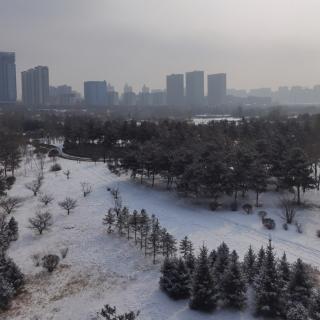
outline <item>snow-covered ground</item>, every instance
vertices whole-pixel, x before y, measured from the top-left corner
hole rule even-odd
[[[289,231],[283,231],[280,211],[277,207],[278,195],[269,193],[261,196],[263,207],[277,222],[277,229],[271,232],[264,229],[257,214],[247,215],[241,212],[234,213],[224,209],[212,212],[201,206],[180,198],[176,194],[162,190],[155,190],[132,181],[124,176],[120,178],[111,174],[103,163],[78,162],[62,159],[58,159],[64,170],[70,169],[72,175],[69,181],[62,172],[54,173],[48,171],[51,163],[47,162],[44,184],[41,192],[53,194],[55,201],[49,208],[54,218],[54,223],[50,231],[38,236],[28,226],[28,219],[41,207],[39,201],[25,188],[25,184],[33,180],[35,175],[35,164],[31,170],[30,163],[25,171],[24,164],[19,171],[16,183],[8,194],[25,198],[23,205],[14,215],[19,223],[19,241],[12,243],[9,253],[27,276],[27,281],[24,292],[15,300],[10,311],[3,315],[3,319],[21,320],[30,319],[79,320],[92,319],[105,303],[118,306],[120,311],[141,310],[141,320],[173,320],[214,319],[227,320],[254,319],[248,310],[243,312],[234,312],[220,311],[209,315],[189,310],[186,301],[176,302],[169,299],[158,289],[159,265],[153,266],[150,258],[145,258],[141,252],[125,240],[106,233],[102,224],[102,218],[113,203],[107,187],[119,187],[124,204],[132,210],[144,208],[158,217],[162,225],[179,239],[188,235],[197,248],[204,243],[211,249],[217,247],[223,240],[242,256],[250,244],[256,249],[266,244],[270,235],[276,250],[280,254],[285,250],[291,262],[299,256],[316,267],[320,266],[320,240],[316,235],[316,230],[320,228],[319,208],[307,209],[299,211],[298,218],[303,227],[303,234],[297,233],[295,226],[290,226]],[[63,247],[69,247],[69,252],[56,271],[50,275],[33,265],[31,254],[42,252],[58,253]],[[67,196],[78,199],[78,207],[68,216],[57,204]],[[83,199],[80,184],[83,180],[93,185],[93,193],[88,197]],[[315,204],[319,204],[319,192],[309,192],[306,197]]]

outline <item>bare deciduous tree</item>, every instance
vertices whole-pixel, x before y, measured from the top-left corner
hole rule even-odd
[[[86,182],[81,182],[81,187],[83,194],[84,197],[88,196],[92,191],[92,185],[90,183]]]
[[[71,210],[75,209],[77,206],[77,201],[74,199],[68,197],[64,200],[65,201],[59,202],[59,206],[67,211],[68,215],[69,215]]]
[[[46,206],[47,206],[53,202],[54,198],[52,195],[48,194],[41,194],[39,198],[39,201],[45,205]]]
[[[281,197],[279,203],[282,210],[282,217],[286,222],[286,223],[290,224],[293,222],[296,215],[296,208],[293,200],[286,196],[282,196],[284,197]]]
[[[52,215],[48,212],[40,213],[42,212],[37,212],[34,218],[30,218],[29,221],[30,225],[29,226],[30,229],[33,229],[38,231],[40,235],[46,230],[49,230],[53,223],[52,220]]]
[[[9,214],[13,213],[20,207],[22,203],[22,199],[17,197],[9,197],[2,199],[0,202],[0,207],[3,212]]]
[[[38,174],[37,178],[31,182],[26,184],[25,186],[28,190],[32,191],[34,196],[38,196],[37,195],[41,188],[43,181],[43,176],[42,174]]]

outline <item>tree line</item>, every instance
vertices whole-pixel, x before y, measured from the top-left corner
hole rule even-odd
[[[318,167],[320,156],[320,143],[317,137],[320,132],[320,116],[301,116],[296,119],[287,119],[279,121],[271,121],[265,118],[245,120],[238,123],[223,121],[198,126],[190,123],[165,120],[160,122],[108,121],[101,123],[97,120],[90,119],[76,124],[70,119],[64,123],[65,151],[85,156],[102,159],[107,162],[111,171],[117,174],[130,174],[133,179],[139,178],[141,182],[149,182],[153,187],[155,183],[166,181],[167,188],[173,187],[185,196],[212,198],[212,209],[219,205],[218,199],[223,195],[233,196],[233,207],[237,207],[238,196],[245,196],[250,189],[256,194],[256,205],[259,205],[259,196],[272,186],[277,190],[287,190],[294,192],[296,203],[301,204],[301,194],[308,189],[319,188],[319,178]]]

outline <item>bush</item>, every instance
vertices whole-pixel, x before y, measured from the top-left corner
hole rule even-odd
[[[209,207],[211,211],[215,211],[219,206],[219,203],[216,201],[211,202],[209,203]]]
[[[54,164],[50,167],[50,171],[53,172],[61,171],[62,169],[61,165],[57,163],[55,164]]]
[[[253,209],[253,206],[250,204],[244,204],[242,207],[243,210],[248,214],[252,213]]]
[[[319,237],[320,239],[320,230],[317,230],[317,237]]]
[[[286,223],[283,224],[283,229],[286,231],[288,231],[288,224]]]
[[[42,258],[42,264],[43,268],[44,268],[50,273],[54,271],[57,267],[60,261],[60,260],[59,256],[51,254],[47,255]]]
[[[15,183],[16,179],[14,176],[10,176],[6,178],[6,183],[9,190],[13,185]]]

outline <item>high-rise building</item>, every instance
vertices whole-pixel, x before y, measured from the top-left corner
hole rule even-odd
[[[124,87],[124,91],[122,97],[122,104],[125,106],[135,106],[137,103],[137,97],[135,93],[133,91],[132,87],[127,84]]]
[[[22,100],[24,104],[34,106],[43,106],[49,104],[49,71],[48,67],[44,66],[38,66],[29,70],[21,72],[22,88]]]
[[[107,85],[106,81],[88,81],[84,82],[84,92],[85,102],[87,106],[107,106]]]
[[[15,57],[15,53],[9,52],[0,52],[0,103],[12,103],[16,102],[17,95],[16,84],[16,72]]]
[[[219,106],[225,103],[226,99],[227,85],[226,74],[224,73],[219,73],[221,74],[216,74],[208,75],[208,105],[211,107]]]
[[[199,106],[203,106],[205,101],[204,98],[204,72],[202,71],[192,71],[194,72],[190,72],[186,73],[186,104],[189,106],[197,107]]]
[[[183,106],[184,104],[184,75],[182,74],[173,74],[167,76],[166,81],[167,102],[168,107],[169,106]]]

